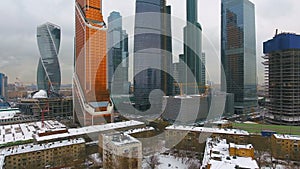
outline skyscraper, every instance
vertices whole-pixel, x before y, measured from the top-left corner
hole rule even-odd
[[[187,24],[184,28],[184,55],[182,58],[184,62],[186,65],[186,69],[184,73],[186,77],[186,78],[182,86],[184,88],[183,90],[185,94],[195,94],[204,93],[205,85],[205,79],[201,79],[203,78],[202,73],[202,67],[203,67],[201,59],[202,57],[202,30],[201,26],[198,22],[198,0],[187,0],[186,3],[187,20]],[[190,69],[191,74],[187,72],[189,72]]]
[[[75,114],[74,115],[77,120],[84,126],[105,123],[111,119],[112,103],[109,97],[107,79],[107,61],[106,57],[107,49],[106,45],[107,31],[102,14],[102,4],[101,0],[75,0],[75,49],[73,85],[74,109]]]
[[[111,94],[128,94],[129,92],[128,73],[128,35],[125,30],[122,30],[122,17],[119,12],[111,12],[109,17],[108,18],[108,37],[107,41],[108,57],[108,86]]]
[[[164,93],[167,96],[174,95],[173,90],[174,84],[174,80],[172,76],[173,70],[172,65],[173,67],[172,61],[173,63],[172,48],[172,38],[171,17],[171,6],[167,6],[165,0],[161,0],[162,5],[162,9],[161,13],[162,21],[162,36],[161,34],[162,40],[162,44],[161,50],[162,48],[161,67],[161,74],[162,72],[161,79],[161,89]]]
[[[221,60],[222,66],[221,71],[221,76],[222,90],[234,94],[234,99],[235,113],[239,114],[244,113],[248,113],[254,110],[257,105],[257,93],[256,86],[257,88],[256,63],[256,48],[255,19],[254,4],[247,0],[222,0],[221,7]]]
[[[171,72],[170,70],[172,61],[170,52],[172,49],[171,40],[170,35],[171,37],[171,20],[169,15],[167,15],[170,11],[170,7],[165,7],[165,0],[137,0],[136,3],[135,29],[134,42],[134,92],[136,108],[143,111],[149,109],[152,104],[153,112],[159,113],[161,109],[162,97],[162,93],[154,93],[151,104],[149,99],[150,93],[156,89],[161,89],[167,94],[171,93],[173,89],[170,89],[169,84],[172,83],[169,76],[164,72]]]
[[[283,125],[300,125],[300,82],[300,35],[293,34],[289,33],[282,33],[277,35],[263,44],[263,51],[265,54],[264,59],[266,59],[265,63],[266,69],[267,75],[266,73],[267,95],[267,100],[266,104],[267,112],[265,115],[266,121],[271,123]]]
[[[37,42],[41,57],[40,57],[37,70],[37,82],[38,90],[44,90],[48,91],[49,90],[58,93],[60,89],[61,81],[61,75],[58,57],[60,45],[61,34],[61,30],[59,26],[53,24],[48,22],[37,27]]]
[[[202,85],[203,83],[205,87],[206,83],[206,55],[203,51],[201,57],[201,75]],[[201,88],[202,90],[204,89],[202,88]]]
[[[0,99],[1,97],[5,98],[7,93],[7,83],[8,79],[6,75],[2,73],[0,73]]]

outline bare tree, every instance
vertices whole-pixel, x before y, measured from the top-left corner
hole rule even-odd
[[[188,167],[188,169],[199,169],[200,167],[197,163],[193,162],[191,162]]]
[[[154,168],[162,163],[159,161],[159,157],[155,155],[152,156],[148,159],[146,161],[150,168],[151,169],[156,169]]]

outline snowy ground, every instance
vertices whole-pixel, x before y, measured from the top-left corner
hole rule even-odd
[[[166,155],[168,156],[162,155],[160,156],[159,156],[161,164],[157,167],[160,169],[168,169],[166,168],[175,169],[187,169],[191,163],[195,163],[200,165],[199,161],[195,159],[187,158],[179,158],[181,157],[175,158],[174,156]]]
[[[158,169],[188,169],[189,166],[193,163],[197,164],[200,168],[200,164],[199,160],[191,158],[181,157],[175,157],[171,155],[157,155],[161,164],[156,167]],[[146,159],[150,157],[145,157],[147,158],[143,160],[143,169],[147,169],[149,168]]]
[[[262,165],[261,169],[300,169],[300,162],[296,162],[292,161],[289,162],[284,160],[280,160],[273,158],[271,159],[270,153],[266,152],[261,155],[261,161]]]

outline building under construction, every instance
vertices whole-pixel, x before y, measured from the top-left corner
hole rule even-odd
[[[285,125],[300,125],[300,35],[293,34],[289,33],[276,34],[274,38],[264,43],[264,52],[265,56],[262,57],[266,60],[262,63],[265,65],[265,72],[266,92],[267,96],[266,103],[267,112],[265,115],[266,121],[270,123]]]
[[[40,119],[40,121],[43,117],[44,115],[44,119],[48,119],[61,118],[71,117],[73,114],[73,99],[70,97],[62,98],[64,97],[55,97],[53,98],[41,98],[37,99],[35,98],[25,99],[21,99],[21,100],[18,107],[23,114],[28,115],[34,116],[36,119]],[[46,110],[48,111],[43,111]]]

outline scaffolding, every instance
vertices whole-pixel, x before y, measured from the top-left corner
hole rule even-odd
[[[266,100],[266,107],[268,111],[265,115],[267,122],[276,124],[285,125],[300,125],[300,49],[289,49],[287,50],[275,51],[275,50],[261,57],[266,60],[262,63],[265,67],[265,74]]]
[[[43,113],[40,112],[44,110],[44,118],[45,120],[58,118],[64,118],[69,117],[73,115],[73,101],[71,97],[67,97],[65,98],[55,98],[35,99],[21,99],[19,106],[20,111],[26,115],[30,115],[36,118],[37,119],[42,120]]]

